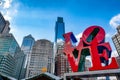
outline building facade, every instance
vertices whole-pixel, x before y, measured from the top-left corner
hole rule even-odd
[[[1,55],[0,53],[0,73],[4,74],[8,76],[15,77],[15,67],[16,63],[15,62],[15,58],[8,53],[7,52]]]
[[[6,21],[0,12],[0,59],[1,57],[0,61],[1,59],[0,66],[1,70],[1,74],[3,74],[13,77],[17,79],[21,79],[20,78],[21,71],[23,67],[22,67],[24,62],[24,58],[25,56],[23,52],[22,52],[20,47],[19,46],[19,45],[13,35],[14,34],[9,33],[10,29],[9,25],[10,25],[9,21]]]
[[[16,40],[12,34],[8,34],[6,35],[0,35],[0,56],[2,56],[2,55],[7,57],[8,55],[4,55],[7,53],[9,54],[10,57],[11,55],[11,60],[9,59],[10,60],[6,59],[10,62],[8,63],[12,62],[10,63],[15,65],[10,65],[7,67],[5,67],[9,69],[9,67],[12,67],[14,70],[14,77],[18,79],[20,76],[20,75],[22,68],[23,65],[22,62],[23,64],[24,54],[21,50]],[[11,74],[11,73],[12,72],[8,73]],[[5,63],[4,65],[6,65]],[[10,74],[9,76],[11,76]]]
[[[0,11],[0,34],[4,34],[4,35],[9,33],[10,29],[9,25],[10,25],[9,21],[6,21],[2,15]]]
[[[2,14],[1,13],[0,11],[0,33],[2,33],[6,25],[6,22]]]
[[[12,34],[7,34],[9,35],[0,35],[0,54],[4,54],[5,52],[9,52],[9,54],[12,54],[10,55],[15,56],[16,52],[16,51],[19,46],[14,37]]]
[[[55,44],[54,48],[55,52],[54,50],[55,58],[55,75],[60,76],[58,77],[63,77],[64,73],[66,73],[71,72],[71,68],[68,62],[66,55],[63,54],[64,43],[64,39],[63,34],[65,34],[65,25],[62,17],[58,17],[55,25]]]
[[[57,45],[57,52],[55,58],[55,75],[60,76],[58,77],[63,77],[64,75],[64,73],[68,73],[71,72],[71,68],[68,62],[67,56],[63,53],[63,51],[64,45],[58,44]]]
[[[120,68],[120,24],[117,28],[117,32],[113,37],[112,35],[112,40],[114,44],[119,56],[117,57],[116,58],[117,61]]]
[[[64,33],[65,35],[65,25],[63,21],[63,18],[62,17],[58,17],[55,25],[55,42],[56,42],[62,39],[63,40],[64,40],[63,35]]]
[[[53,64],[52,65],[53,61],[53,43],[52,43],[49,41],[45,39],[39,39],[41,40],[37,40],[34,45],[32,49],[32,51],[30,59],[30,63],[28,63],[27,76],[27,78],[30,77],[38,75],[42,73],[43,72],[47,72],[51,73],[52,72]]]
[[[21,74],[22,78],[25,78],[26,72],[28,66],[28,62],[30,62],[30,54],[32,50],[32,48],[34,44],[35,40],[32,36],[33,35],[28,34],[30,35],[25,36],[23,39],[23,41],[21,46],[21,50],[24,52],[25,56],[25,62],[23,66],[24,66],[24,69],[22,71],[22,76]]]
[[[120,69],[120,25],[115,29],[117,29],[117,33],[116,34],[112,36],[112,40],[114,44],[116,49],[119,56],[116,57],[117,62],[119,66]]]
[[[29,35],[24,37],[23,40],[21,47],[21,50],[23,50],[25,54],[29,54],[32,49],[32,48],[34,44],[35,40],[30,33]]]
[[[120,24],[117,28],[117,33],[113,36],[112,37],[113,42],[117,51],[120,57]]]

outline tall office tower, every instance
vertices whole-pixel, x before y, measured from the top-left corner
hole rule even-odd
[[[114,44],[117,51],[120,57],[120,24],[117,28],[117,32],[112,38]]]
[[[5,35],[9,33],[10,29],[9,25],[10,25],[9,21],[6,21],[0,12],[0,35],[3,34]]]
[[[117,28],[117,32],[112,38],[114,44],[119,56],[117,57],[116,58],[119,66],[120,68],[120,24]]]
[[[64,42],[63,34],[65,34],[65,25],[63,21],[63,18],[62,17],[58,17],[55,25],[55,47],[54,48],[55,52],[54,50],[55,56],[55,75],[60,76],[58,77],[63,77],[64,73],[71,72],[71,69],[68,62],[67,57],[63,54]]]
[[[13,56],[15,56],[16,52],[16,50],[18,47],[19,46],[14,37],[12,34],[10,34],[6,35],[2,36],[4,35],[0,35],[0,54],[5,54],[3,53],[8,52]]]
[[[28,34],[30,35],[24,37],[23,40],[21,47],[21,50],[23,50],[25,54],[29,54],[32,49],[32,48],[34,44],[35,40],[32,36],[33,35]]]
[[[55,75],[60,76],[58,77],[63,77],[64,73],[68,73],[71,72],[71,68],[68,62],[68,60],[66,56],[65,55],[64,53],[63,55],[63,51],[64,45],[59,44],[58,43],[57,48],[58,46],[56,55],[55,60]]]
[[[25,55],[23,51],[22,52],[20,47],[18,47],[16,51],[16,53],[14,57],[16,62],[15,73],[15,78],[19,80],[22,79],[23,79],[23,73],[25,60]]]
[[[58,17],[55,25],[55,42],[58,42],[60,40],[64,40],[63,35],[64,33],[65,35],[65,25],[63,21],[63,18],[62,17]]]
[[[52,43],[49,41],[45,39],[39,39],[41,40],[37,40],[34,45],[32,49],[31,58],[30,59],[30,63],[28,65],[27,73],[27,77],[30,77],[41,74],[43,72],[50,72],[51,73],[53,66],[52,68],[53,64],[52,66],[53,61],[52,63],[53,59],[53,43]]]
[[[59,47],[57,46],[57,43],[62,42],[64,41],[64,37],[63,37],[63,34],[65,34],[65,25],[63,20],[63,17],[57,17],[57,20],[55,24],[55,43],[54,43],[54,59],[57,54],[57,47]],[[55,61],[54,61],[54,70],[56,66],[55,66]],[[54,60],[55,60],[55,59]]]
[[[116,58],[117,62],[119,66],[120,69],[120,25],[115,29],[117,29],[117,33],[113,36],[112,35],[112,40],[114,44],[119,56],[117,57]]]
[[[1,13],[0,11],[0,33],[2,33],[5,27],[6,23],[5,19],[4,18]]]
[[[3,74],[7,76],[15,77],[15,67],[16,63],[15,62],[15,58],[12,56],[7,52],[3,54],[0,54],[0,74]]]
[[[21,71],[22,67],[22,66],[24,55],[21,51],[21,50],[17,42],[12,34],[9,34],[5,35],[0,35],[0,56],[4,55],[5,59],[6,57],[6,62],[10,62],[7,64],[10,66],[6,67],[7,68],[9,69],[11,66],[13,70],[14,68],[14,76],[15,78],[19,78],[20,76],[19,75]],[[10,74],[12,73],[9,71],[6,70],[8,69],[3,70],[9,73],[6,74]],[[5,55],[6,53],[10,55]],[[3,64],[6,65],[6,63]],[[10,64],[11,62],[11,65],[8,64]],[[10,76],[12,75],[8,75]],[[13,64],[15,65],[12,65]]]
[[[24,37],[23,40],[21,47],[21,51],[22,49],[26,57],[25,59],[24,70],[22,72],[22,78],[25,78],[25,76],[27,68],[28,63],[30,60],[30,54],[32,50],[32,48],[34,44],[35,40],[32,36],[33,35],[28,34],[30,35]]]
[[[2,67],[2,70],[5,70],[1,72],[4,73],[4,74],[9,76],[14,77],[17,79],[21,78],[20,77],[21,71],[23,67],[22,67],[24,60],[24,54],[21,50],[16,40],[12,34],[8,32],[10,31],[10,29],[9,25],[10,25],[9,21],[6,21],[3,17],[1,13],[0,14],[0,59],[1,57],[0,61],[1,59],[0,65],[1,63],[0,67]]]

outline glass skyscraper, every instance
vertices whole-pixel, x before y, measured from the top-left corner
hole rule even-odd
[[[63,34],[65,34],[65,25],[62,17],[58,17],[55,25],[55,43],[54,47],[55,61],[55,75],[60,76],[58,77],[63,77],[64,73],[65,73],[68,72],[66,73],[71,72],[71,69],[67,60],[67,58],[63,53],[64,43],[64,39]]]
[[[22,70],[22,76],[21,74],[22,78],[25,78],[25,76],[28,64],[30,61],[30,54],[32,50],[32,48],[35,42],[35,39],[31,36],[33,35],[28,34],[30,35],[25,36],[23,39],[23,41],[21,47],[21,51],[22,49],[25,55],[25,61],[24,66],[24,70]]]
[[[24,56],[24,55],[19,46],[16,40],[12,34],[9,34],[5,35],[0,35],[0,54],[1,60],[0,67],[3,67],[1,68],[0,68],[2,72],[3,73],[9,76],[14,77],[18,79],[20,76],[19,74],[21,73],[22,67]],[[2,66],[2,65],[6,65],[7,66]],[[4,71],[5,72],[2,71],[3,69]],[[10,64],[12,65],[9,65]]]
[[[19,45],[14,37],[10,32],[9,34],[10,29],[9,25],[10,25],[9,21],[6,21],[0,12],[0,73],[8,76],[13,77],[17,79],[20,79],[21,69],[22,71],[22,66],[24,62],[24,54],[21,50],[19,46]]]
[[[4,35],[0,36],[0,54],[4,54],[4,53],[8,52],[13,56],[15,56],[16,52],[16,51],[19,46],[14,37],[12,34],[7,34],[9,35],[2,36]]]
[[[35,40],[32,36],[33,35],[27,35],[29,36],[25,36],[23,39],[22,45],[21,46],[21,50],[23,50],[25,54],[28,54],[31,49],[32,51],[32,48],[34,44]]]
[[[55,25],[55,42],[58,42],[60,40],[64,40],[63,35],[64,33],[65,35],[65,25],[63,21],[63,18],[62,17],[58,17]]]
[[[1,13],[0,11],[0,33],[2,33],[5,27],[6,23],[5,19],[4,18]]]
[[[9,25],[10,25],[9,21],[6,21],[0,12],[0,34],[4,34],[4,35],[9,33],[10,29]]]
[[[32,50],[32,48],[35,42],[35,39],[31,36],[33,35],[28,34],[30,35],[24,37],[23,40],[21,47],[21,51],[22,49],[23,51],[26,56],[24,67],[25,69],[27,66],[28,62],[30,58],[30,54]]]
[[[8,53],[3,53],[5,54],[0,54],[0,73],[5,74],[7,76],[15,77],[15,67],[16,63],[15,62],[15,58]],[[0,78],[0,80],[1,80],[1,79]]]

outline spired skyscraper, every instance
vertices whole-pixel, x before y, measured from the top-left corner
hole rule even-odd
[[[63,18],[62,17],[58,17],[55,25],[55,42],[58,42],[60,40],[64,40],[63,35],[64,33],[65,35],[65,25],[63,21]]]
[[[55,56],[55,75],[60,76],[58,77],[63,77],[64,73],[66,73],[71,72],[71,68],[68,62],[67,58],[63,53],[64,43],[64,39],[63,34],[65,34],[65,23],[63,22],[63,18],[62,17],[58,17],[55,25],[55,44],[54,48],[55,52],[54,50]]]

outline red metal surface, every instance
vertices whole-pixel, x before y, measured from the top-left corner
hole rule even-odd
[[[105,66],[102,66],[101,62],[102,63],[101,59],[102,57],[103,61],[108,61],[111,55],[111,48],[108,42],[105,42],[105,33],[104,29],[98,26],[92,26],[88,28],[83,32],[82,38],[80,38],[80,42],[79,42],[78,46],[72,46],[71,37],[70,37],[73,33],[71,32],[64,34],[65,41],[64,52],[68,58],[68,60],[71,66],[73,72],[77,72],[78,70],[79,63],[80,59],[80,55],[81,56],[85,54],[81,54],[81,50],[86,49],[86,48],[90,50],[89,51],[92,61],[92,65],[94,65],[90,68],[88,69],[92,71],[93,70],[98,70],[113,69],[118,68],[118,65],[115,58],[113,56],[111,59],[111,63]],[[76,59],[73,54],[72,54],[75,48],[76,49],[79,51],[78,56]],[[103,47],[102,49],[103,51],[98,50],[98,47]],[[88,36],[92,35],[93,32],[95,36],[92,36],[92,39]],[[95,33],[95,28],[96,30],[97,33]]]

